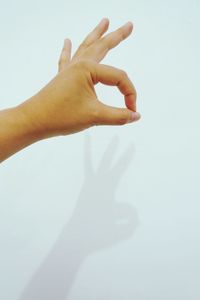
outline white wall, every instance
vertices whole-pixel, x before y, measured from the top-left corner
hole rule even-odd
[[[155,300],[200,299],[199,277],[200,273],[200,230],[200,194],[199,186],[200,120],[199,64],[200,42],[200,4],[199,0],[151,1],[140,0],[108,1],[75,1],[29,1],[0,1],[1,36],[0,59],[1,72],[0,108],[15,105],[33,95],[57,73],[57,61],[65,37],[72,38],[74,51],[89,31],[104,17],[110,18],[110,32],[130,20],[135,24],[134,33],[107,56],[102,62],[126,70],[136,87],[138,94],[138,108],[142,115],[140,122],[123,126],[108,126],[96,127],[70,136],[54,138],[37,143],[10,158],[0,165],[0,299],[7,300],[80,300],[120,299]],[[124,106],[123,98],[115,88],[97,85],[97,93],[109,105]]]

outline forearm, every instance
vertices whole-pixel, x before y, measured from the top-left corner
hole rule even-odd
[[[39,133],[38,129],[34,125],[30,117],[26,115],[24,111],[21,109],[21,105],[7,109],[5,109],[0,111],[0,163],[15,153],[41,139],[42,137]]]

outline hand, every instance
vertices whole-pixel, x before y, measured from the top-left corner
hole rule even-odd
[[[95,125],[122,125],[131,122],[136,121],[140,118],[140,114],[136,112],[136,91],[131,81],[126,73],[122,70],[107,65],[99,64],[108,52],[131,34],[133,27],[132,23],[130,22],[103,37],[101,36],[108,30],[109,20],[104,18],[100,23],[85,39],[81,44],[74,55],[71,60],[71,41],[66,39],[59,61],[59,73],[41,90],[33,97],[20,105],[20,108],[29,119],[37,131],[44,138],[59,135],[66,135],[80,131]],[[126,108],[119,108],[110,106],[103,103],[99,100],[95,91],[94,86],[100,82],[104,84],[118,87],[125,99]]]

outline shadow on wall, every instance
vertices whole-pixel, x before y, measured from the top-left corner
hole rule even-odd
[[[134,146],[131,144],[123,154],[112,167],[111,164],[118,145],[118,137],[114,137],[103,156],[96,172],[93,167],[91,155],[91,143],[89,133],[88,132],[85,137],[84,181],[77,202],[76,206],[70,220],[64,227],[55,244],[46,258],[31,279],[19,299],[22,300],[42,300],[46,299],[51,300],[64,300],[69,299],[69,294],[75,280],[76,275],[83,262],[91,255],[103,249],[108,248],[118,243],[131,237],[135,230],[138,224],[138,218],[136,208],[129,204],[124,202],[117,202],[115,199],[115,193],[121,179],[133,156],[134,150]]]

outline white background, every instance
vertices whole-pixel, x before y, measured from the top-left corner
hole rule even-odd
[[[136,87],[138,95],[138,109],[143,117],[138,123],[121,126],[97,126],[70,136],[53,138],[36,143],[11,157],[0,165],[0,299],[7,300],[85,300],[120,299],[155,300],[200,299],[199,277],[200,273],[200,217],[199,163],[200,145],[200,93],[199,89],[200,17],[200,0],[150,1],[145,0],[103,1],[54,1],[0,1],[0,35],[1,39],[0,56],[0,109],[13,106],[29,98],[56,75],[58,58],[65,38],[72,38],[73,53],[83,39],[104,16],[110,19],[109,32],[129,21],[134,23],[134,31],[128,39],[110,52],[102,62],[125,70]],[[125,107],[124,101],[117,89],[98,85],[97,93],[107,104]]]

